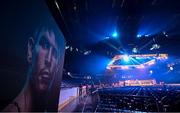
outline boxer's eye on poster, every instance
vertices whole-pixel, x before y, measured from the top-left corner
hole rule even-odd
[[[50,47],[50,45],[48,41],[45,36],[43,36],[40,41],[39,44],[39,45],[43,47],[43,49],[49,49]]]

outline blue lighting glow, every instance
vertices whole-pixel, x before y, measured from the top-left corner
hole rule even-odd
[[[172,65],[170,68],[171,72],[173,69]]]
[[[170,15],[167,13],[162,13],[157,12],[153,13],[154,14],[144,16],[143,20],[139,23],[139,26],[137,34],[141,34],[139,35],[144,36],[146,37],[155,35],[160,33],[161,31],[165,36],[166,34],[166,30],[170,29],[167,23],[169,23],[173,21],[172,17],[167,15]]]
[[[123,59],[125,60],[123,61],[129,62],[129,58],[128,55],[124,55]]]
[[[150,70],[150,74],[153,74],[153,72],[154,71]]]
[[[107,36],[106,39],[107,39],[111,38]]]
[[[139,34],[138,33],[137,38],[140,38],[142,36]]]
[[[115,38],[119,35],[117,34],[119,33],[115,32],[111,35]]]
[[[114,62],[114,60],[113,60],[109,62],[108,65],[112,65]]]

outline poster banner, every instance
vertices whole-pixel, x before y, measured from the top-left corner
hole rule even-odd
[[[21,0],[19,1],[3,1],[0,7],[1,20],[0,23],[1,30],[0,31],[1,35],[0,48],[0,86],[1,90],[0,99],[0,111],[26,112],[39,112],[58,111],[58,106],[60,87],[62,77],[62,73],[64,60],[65,40],[61,30],[60,29],[54,19],[44,0]]]

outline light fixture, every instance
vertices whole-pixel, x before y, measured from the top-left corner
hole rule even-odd
[[[142,36],[139,34],[138,33],[137,38],[140,38]]]
[[[149,71],[151,75],[153,72],[152,70]]]
[[[166,33],[167,32],[163,31],[163,34],[166,35]]]
[[[69,47],[70,46],[66,46],[65,49],[67,50]]]
[[[128,62],[129,60],[129,59],[128,55],[124,55],[123,57],[124,61]]]
[[[87,55],[91,53],[91,50],[87,51],[86,52],[85,50],[84,55]]]
[[[173,69],[173,67],[171,65],[170,68],[171,72]]]
[[[73,51],[73,47],[70,47],[70,51]]]
[[[112,35],[112,37],[116,38],[118,35],[117,31],[116,33],[115,31]]]
[[[107,39],[111,38],[107,36],[106,39]]]
[[[67,73],[70,77],[71,73],[70,72]]]
[[[133,48],[132,51],[133,53],[137,53],[138,52],[137,48]]]

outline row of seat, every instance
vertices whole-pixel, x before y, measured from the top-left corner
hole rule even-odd
[[[109,88],[105,88],[98,91],[99,95],[99,100],[97,108],[97,111],[101,112],[106,111],[110,112],[109,111],[113,112],[119,110],[123,110],[142,111],[155,111],[180,111],[178,107],[180,104],[180,87],[174,86],[169,87],[161,86],[146,86],[142,87],[138,86],[139,87],[133,86],[129,86],[129,87]],[[116,109],[118,110],[113,110]]]

